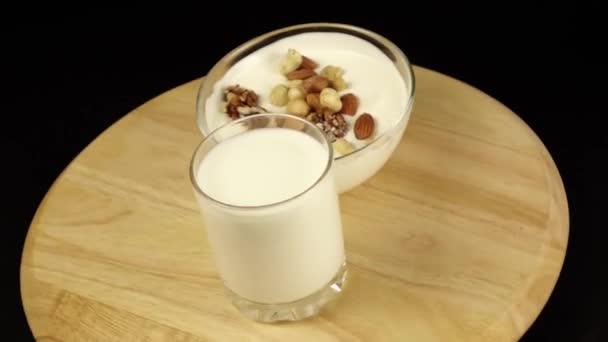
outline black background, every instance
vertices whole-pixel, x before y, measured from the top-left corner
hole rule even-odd
[[[597,6],[549,5],[504,6],[481,8],[444,7],[412,8],[411,4],[387,5],[377,3],[355,6],[350,3],[331,6],[321,2],[309,7],[298,3],[281,2],[275,14],[260,10],[258,4],[229,4],[228,8],[178,10],[162,8],[152,15],[143,11],[124,10],[100,13],[96,9],[73,14],[12,13],[19,20],[14,23],[3,22],[4,100],[4,146],[9,155],[3,171],[8,178],[9,224],[3,228],[12,234],[3,239],[8,256],[4,258],[6,304],[3,309],[4,321],[18,336],[12,340],[32,340],[21,304],[18,279],[20,258],[24,238],[32,216],[52,182],[77,154],[102,131],[135,107],[171,88],[204,75],[215,62],[235,46],[261,33],[290,24],[317,21],[343,22],[362,26],[384,35],[401,47],[413,63],[441,72],[467,82],[501,101],[524,119],[544,142],[555,160],[566,188],[570,210],[570,240],[563,271],[548,304],[522,341],[608,341],[608,302],[606,274],[606,194],[608,190],[608,131],[606,127],[606,53],[600,50],[607,42],[606,12]],[[4,12],[6,20],[12,12]]]

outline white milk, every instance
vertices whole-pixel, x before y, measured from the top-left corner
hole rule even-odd
[[[306,134],[288,129],[264,128],[250,131],[234,136],[214,147],[202,160],[196,174],[196,181],[205,193],[218,201],[235,206],[266,206],[261,208],[241,208],[222,205],[199,197],[202,213],[217,266],[226,286],[238,295],[251,301],[265,303],[285,303],[303,298],[320,289],[330,281],[345,261],[339,205],[331,172],[310,190],[306,192],[323,174],[327,165],[328,153],[321,144]]]
[[[208,127],[212,130],[230,121],[229,117],[221,111],[223,91],[226,87],[237,84],[255,91],[260,97],[260,105],[272,112],[285,112],[284,108],[278,108],[269,103],[269,92],[277,83],[285,84],[285,76],[279,73],[279,66],[288,49],[292,48],[318,62],[320,66],[333,65],[343,68],[346,72],[344,77],[348,84],[348,88],[339,94],[354,93],[359,97],[359,108],[355,117],[344,116],[351,125],[361,113],[367,112],[375,116],[377,127],[376,136],[394,127],[404,114],[408,103],[408,93],[406,85],[395,65],[382,51],[372,44],[360,38],[343,33],[309,32],[283,38],[252,53],[239,61],[215,84],[213,93],[206,102],[206,118]],[[357,140],[351,128],[345,138],[351,142],[358,148],[370,142]]]

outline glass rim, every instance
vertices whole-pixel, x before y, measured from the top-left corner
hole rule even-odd
[[[255,210],[271,208],[288,203],[304,195],[317,186],[329,173],[333,164],[333,146],[322,131],[315,125],[308,121],[296,116],[280,113],[262,113],[243,117],[220,126],[209,133],[202,140],[196,147],[191,157],[189,171],[191,183],[197,193],[215,204],[225,208],[244,210]],[[323,143],[327,148],[328,153],[326,165],[324,170],[314,182],[303,190],[281,201],[260,205],[245,206],[226,203],[215,198],[207,193],[202,189],[197,181],[196,173],[198,170],[198,165],[195,165],[195,159],[200,150],[206,142],[219,132],[253,119],[262,117],[284,118],[290,120],[294,120],[303,123],[307,126],[311,127],[322,137]]]
[[[413,107],[416,95],[416,79],[412,63],[400,47],[399,47],[389,39],[378,33],[359,26],[348,24],[332,22],[311,22],[287,26],[272,30],[252,38],[234,48],[225,55],[212,67],[199,87],[196,99],[196,117],[199,128],[204,135],[212,134],[214,130],[210,131],[204,116],[200,117],[201,109],[204,113],[204,104],[201,104],[202,100],[202,95],[209,86],[214,87],[208,84],[207,78],[215,74],[219,70],[231,64],[232,61],[243,52],[264,41],[293,31],[297,33],[298,31],[307,32],[308,29],[315,30],[344,30],[346,34],[362,35],[358,38],[366,38],[373,39],[376,43],[380,44],[393,54],[396,59],[395,64],[398,59],[405,64],[407,73],[411,84],[406,95],[408,99],[407,103],[400,116],[390,127],[380,134],[378,134],[370,141],[362,146],[335,158],[336,161],[352,156],[367,149],[371,146],[377,146],[383,138],[392,134],[401,126],[404,121],[408,120]],[[401,71],[399,73],[404,82],[409,83]]]

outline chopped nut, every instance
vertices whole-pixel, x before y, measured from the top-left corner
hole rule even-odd
[[[331,122],[334,112],[334,111],[328,108],[324,108],[319,112],[325,122]]]
[[[257,104],[258,98],[257,94],[253,91],[242,87],[238,85],[234,85],[236,86],[231,86],[226,88],[224,92],[224,100],[228,101],[235,104],[235,101],[245,102],[251,105]]]
[[[290,88],[287,93],[288,100],[291,101],[298,99],[304,99],[305,95],[305,93],[298,87],[294,88]]]
[[[321,91],[329,86],[329,81],[327,78],[320,76],[313,76],[304,80],[302,86],[308,93],[315,92],[321,92]]]
[[[240,115],[245,116],[247,116],[255,114],[265,113],[266,111],[264,108],[255,106],[252,107],[248,106],[239,106],[238,108],[237,106],[237,111]]]
[[[321,120],[316,112],[311,112],[305,117],[308,121],[316,124],[317,123]]]
[[[342,107],[342,103],[338,94],[337,91],[331,88],[326,88],[321,91],[320,96],[320,102],[322,106],[330,109],[335,112],[339,111]]]
[[[289,102],[287,105],[287,112],[290,114],[302,117],[304,117],[309,113],[310,109],[309,105],[307,104],[305,100],[304,100],[300,98]]]
[[[267,111],[263,108],[258,106],[258,95],[253,91],[236,85],[228,87],[224,90],[224,104],[223,109],[232,119],[236,119],[244,115],[249,115],[263,113]]]
[[[330,109],[324,108],[322,112],[313,112],[307,115],[306,118],[309,121],[313,123],[323,131],[329,140],[333,142],[336,138],[340,138],[345,136],[348,129],[348,125],[346,121],[342,115],[338,113],[333,113]]]
[[[334,113],[331,118],[331,119],[327,121],[331,127],[331,132],[335,137],[340,138],[345,136],[348,128],[347,122],[346,121],[342,115],[338,113]]]
[[[289,49],[280,66],[280,71],[284,76],[291,72],[297,70],[300,66],[302,62],[302,55],[294,49]]]
[[[226,91],[224,98],[227,102],[232,103],[238,103],[239,99],[239,96],[235,93],[230,91],[230,89],[229,88],[227,93]]]
[[[282,85],[275,85],[277,86],[273,87],[270,93],[269,98],[271,103],[276,106],[281,107],[286,105],[288,101],[288,89],[286,86]]]
[[[333,142],[332,146],[333,146],[334,151],[341,155],[345,155],[354,151],[355,149],[353,145],[350,142],[343,138],[340,138]]]

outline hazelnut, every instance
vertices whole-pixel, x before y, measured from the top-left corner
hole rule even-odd
[[[347,88],[347,84],[343,78],[341,77],[331,81],[330,82],[332,87],[338,91],[341,91],[346,89]]]
[[[340,155],[345,155],[354,151],[354,147],[350,142],[343,138],[342,138],[335,140],[332,144],[334,151]]]
[[[302,62],[302,55],[294,49],[289,49],[287,53],[283,59],[280,68],[280,72],[284,75],[289,73],[298,69]]]
[[[298,99],[302,99],[305,97],[305,93],[304,92],[300,87],[295,87],[297,88],[290,88],[287,93],[288,100],[291,101]]]
[[[325,77],[331,81],[336,80],[334,79],[342,78],[345,72],[342,68],[336,66],[328,65],[327,64],[321,71],[320,75]]]
[[[326,88],[321,91],[320,96],[320,102],[322,106],[330,109],[335,112],[339,111],[342,107],[342,102],[336,90],[331,88]]]
[[[305,117],[309,112],[310,108],[306,101],[301,98],[290,101],[287,105],[287,112],[290,114],[302,117]]]
[[[336,66],[328,65],[322,69],[320,75],[326,78],[330,81],[332,87],[339,91],[343,90],[347,88],[347,84],[343,78],[345,71],[341,68]]]
[[[288,101],[288,89],[286,86],[282,85],[279,84],[272,88],[269,97],[271,103],[276,106],[281,107],[286,105]]]
[[[291,80],[287,81],[287,86],[290,88],[295,88],[301,86],[303,82],[303,80],[299,79],[294,79],[296,80]]]

